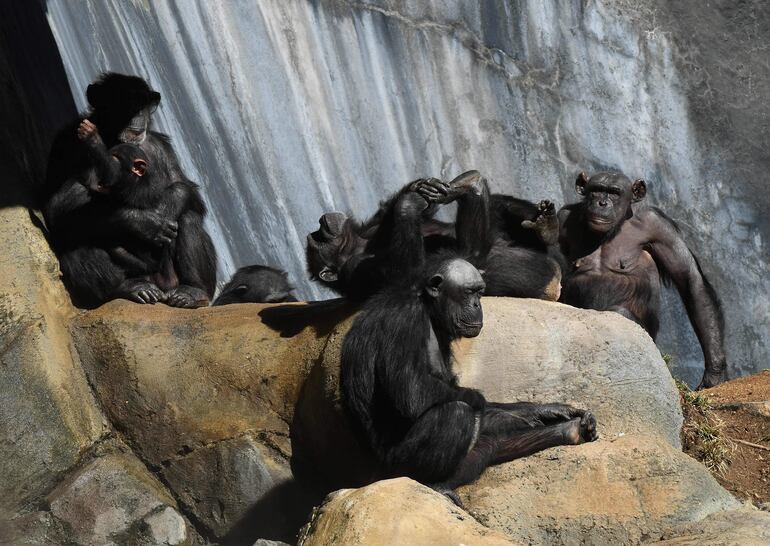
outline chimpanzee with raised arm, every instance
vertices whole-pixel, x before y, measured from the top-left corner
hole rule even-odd
[[[660,210],[642,203],[646,193],[646,183],[640,179],[632,181],[621,173],[601,172],[589,178],[582,172],[576,180],[576,192],[584,197],[581,202],[565,206],[559,212],[561,250],[568,263],[563,276],[561,302],[583,308],[614,311],[640,324],[654,339],[658,331],[661,281],[672,280],[680,293],[704,353],[705,369],[699,388],[711,387],[727,380],[727,364],[723,347],[724,329],[720,305],[717,297],[675,223]]]
[[[481,297],[486,285],[478,269],[451,250],[430,254],[425,251],[421,229],[421,215],[429,203],[418,191],[399,194],[392,207],[395,220],[385,254],[392,269],[380,291],[367,300],[344,339],[341,358],[341,383],[344,405],[363,439],[368,443],[381,465],[381,477],[408,476],[434,488],[461,504],[453,489],[477,479],[487,467],[531,454],[553,446],[582,444],[597,439],[596,422],[591,412],[563,404],[541,404],[526,402],[498,403],[487,401],[480,391],[460,386],[452,369],[452,340],[479,335],[483,325]],[[473,255],[483,251],[484,241],[467,240],[460,256]]]

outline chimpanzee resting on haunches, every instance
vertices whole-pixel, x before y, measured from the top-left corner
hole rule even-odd
[[[285,271],[262,265],[252,265],[239,268],[229,281],[222,289],[212,304],[214,306],[241,303],[268,303],[293,302],[297,301],[292,292],[293,288],[289,282]]]
[[[93,308],[113,298],[125,298],[142,303],[161,301],[177,307],[194,307],[206,304],[213,295],[216,282],[216,255],[211,241],[203,226],[205,208],[195,185],[182,172],[168,138],[149,129],[151,115],[161,97],[140,78],[111,73],[104,75],[88,87],[87,95],[93,109],[86,119],[80,119],[71,134],[61,134],[54,144],[49,162],[48,187],[53,193],[46,204],[44,212],[54,248],[59,258],[65,281],[76,305]],[[124,177],[125,187],[111,197],[103,195],[103,190],[116,183],[111,165],[118,165],[106,150],[118,143],[133,143],[142,153],[133,158],[146,162],[150,175],[134,173],[136,185]],[[152,276],[160,272],[161,264],[172,267],[166,270],[164,288],[142,277]],[[164,252],[171,260],[159,259]]]
[[[195,185],[188,181],[173,182],[157,173],[157,166],[139,145],[119,144],[107,151],[94,125],[85,119],[81,124],[79,134],[93,154],[95,166],[85,174],[85,180],[69,180],[50,198],[47,214],[49,226],[60,233],[57,248],[66,283],[77,303],[91,307],[113,298],[124,298],[140,303],[155,303],[159,301],[178,307],[194,307],[208,304],[208,292],[203,288],[215,283],[215,278],[204,279],[195,276],[196,268],[188,266],[196,257],[213,255],[213,246],[204,231],[203,248],[191,253],[181,246],[174,230],[186,228],[179,225],[187,214],[204,215],[205,208]],[[169,227],[170,233],[159,235],[151,241],[117,225],[114,219],[133,215],[135,211],[150,211]]]
[[[482,328],[483,314],[480,300],[485,284],[479,271],[468,262],[450,255],[425,255],[420,233],[421,213],[428,204],[417,192],[401,194],[393,207],[396,221],[388,252],[391,264],[403,264],[400,275],[393,275],[381,291],[367,300],[344,340],[341,359],[341,380],[344,404],[352,419],[382,465],[382,477],[408,476],[445,493],[459,503],[453,491],[457,486],[474,481],[486,467],[528,455],[552,446],[577,444],[597,439],[596,423],[592,413],[563,404],[507,403],[489,403],[479,391],[459,386],[451,368],[453,339],[478,336]]]
[[[366,222],[359,223],[341,213],[329,213],[321,216],[319,229],[307,237],[307,264],[312,277],[341,294],[357,299],[365,299],[389,279],[384,273],[388,266],[387,250],[396,232],[398,220],[393,209],[398,200],[407,193],[417,193],[429,201],[430,205],[422,214],[421,228],[425,247],[429,254],[449,250],[458,250],[459,254],[483,270],[488,295],[541,298],[554,300],[558,298],[560,274],[558,263],[547,255],[548,247],[556,242],[558,231],[553,205],[546,201],[536,205],[504,196],[490,196],[486,182],[477,171],[468,171],[448,184],[434,178],[420,179],[409,184],[381,205],[376,214]],[[454,225],[436,221],[431,217],[437,205],[458,201],[457,217]],[[511,237],[512,232],[516,238],[521,235],[533,248],[522,247]],[[509,231],[513,224],[517,232]]]
[[[561,301],[582,308],[615,311],[643,326],[653,338],[657,335],[661,278],[673,280],[681,296],[700,342],[705,356],[705,371],[699,387],[704,388],[716,385],[727,379],[725,354],[723,348],[723,321],[717,296],[705,277],[695,257],[684,241],[677,226],[661,210],[639,204],[646,194],[646,183],[641,180],[631,181],[621,173],[597,173],[589,179],[583,172],[576,180],[576,191],[584,197],[582,202],[565,206],[559,211],[560,229],[560,246],[569,266],[565,271]]]

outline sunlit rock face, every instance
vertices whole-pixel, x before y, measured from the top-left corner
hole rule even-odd
[[[677,220],[724,303],[730,364],[734,375],[766,367],[770,359],[769,251],[768,168],[770,69],[764,61],[770,42],[770,18],[761,1],[684,2],[608,0],[579,2],[424,0],[209,2],[48,1],[48,18],[79,107],[85,107],[84,88],[102,69],[141,74],[164,96],[156,117],[158,128],[171,134],[188,175],[202,185],[211,213],[207,224],[219,248],[222,280],[239,266],[258,262],[287,268],[302,297],[317,298],[326,295],[307,278],[303,262],[305,237],[323,212],[339,210],[369,215],[380,200],[406,182],[423,175],[449,177],[470,168],[481,169],[495,189],[533,199],[549,197],[561,204],[575,200],[573,181],[579,170],[616,169],[647,180],[652,201]],[[693,383],[702,371],[702,355],[677,296],[669,292],[659,346],[674,357],[675,369]]]

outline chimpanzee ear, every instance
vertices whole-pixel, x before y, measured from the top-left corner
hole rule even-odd
[[[147,164],[144,160],[140,159],[135,159],[132,164],[131,172],[137,176],[141,177],[146,173]]]
[[[434,298],[438,297],[441,290],[441,285],[443,281],[443,276],[440,274],[435,274],[429,279],[425,290],[428,295]]]
[[[238,285],[232,292],[238,295],[241,296],[245,295],[248,291],[248,286],[244,284],[240,285]]]
[[[580,195],[585,195],[585,187],[588,183],[589,179],[585,172],[581,172],[578,176],[576,180],[575,185],[576,192]]]
[[[337,272],[327,266],[325,266],[320,272],[318,276],[322,281],[330,283],[338,281],[338,276]]]
[[[643,199],[646,195],[646,185],[645,181],[641,179],[638,179],[633,182],[632,187],[633,202],[637,202]]]

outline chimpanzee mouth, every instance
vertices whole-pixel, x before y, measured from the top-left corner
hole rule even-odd
[[[599,216],[593,215],[592,214],[589,218],[589,222],[596,224],[604,224],[602,225],[612,224],[612,220],[604,218]]]

